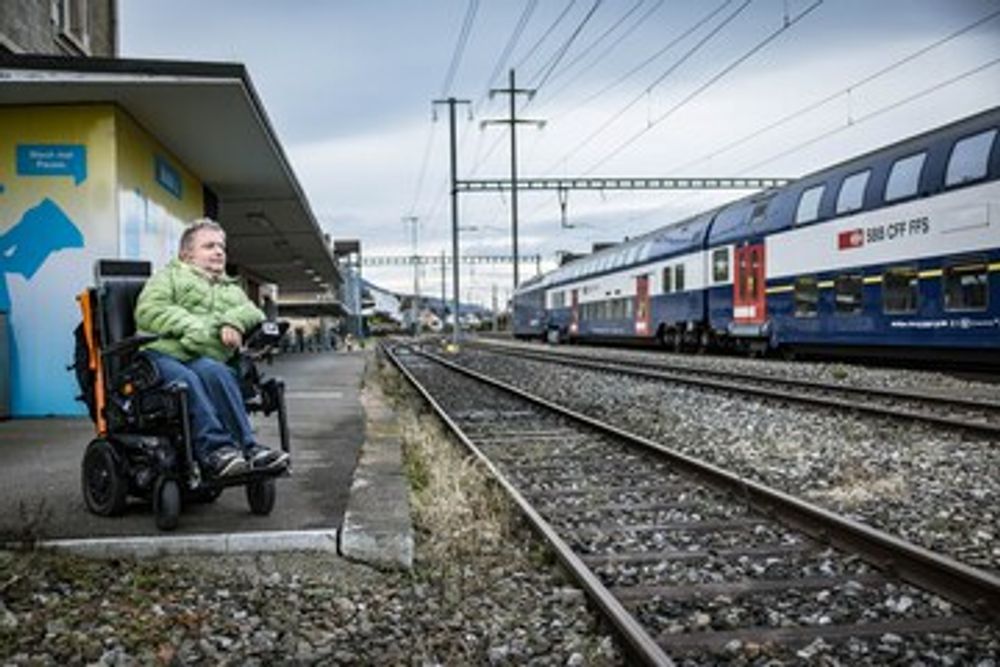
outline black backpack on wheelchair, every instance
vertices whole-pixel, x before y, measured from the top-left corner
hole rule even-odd
[[[211,502],[228,486],[244,485],[250,510],[257,515],[270,515],[276,500],[275,478],[288,472],[287,466],[276,470],[253,470],[235,477],[205,478],[193,456],[186,384],[181,382],[164,383],[154,363],[139,350],[158,336],[137,334],[134,319],[135,303],[152,270],[149,261],[99,260],[95,267],[95,285],[77,295],[83,317],[75,332],[76,344],[73,368],[82,392],[78,398],[86,404],[97,433],[86,449],[82,466],[82,489],[88,510],[104,517],[123,514],[129,495],[152,501],[157,526],[166,531],[176,527],[183,501]],[[255,363],[259,355],[269,354],[287,328],[287,323],[266,322],[247,334],[244,348],[233,362],[248,411],[270,415],[276,412],[282,451],[289,452],[289,436],[283,383],[275,378],[264,379]]]

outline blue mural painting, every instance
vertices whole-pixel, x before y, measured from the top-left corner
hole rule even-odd
[[[23,304],[12,303],[8,281],[9,275],[19,275],[30,281],[53,254],[65,249],[84,247],[84,237],[79,229],[62,209],[51,199],[45,198],[38,204],[27,210],[16,223],[0,235],[0,311],[8,313],[7,330],[10,347],[11,388],[20,388],[21,394],[12,396],[12,408],[15,414],[73,414],[81,411],[72,399],[72,393],[61,399],[54,398],[52,388],[66,384],[63,368],[66,362],[60,353],[53,354],[51,359],[34,359],[30,376],[26,376],[19,354],[15,323],[19,306],[30,309],[44,307],[41,303]],[[51,341],[52,351],[59,347],[54,341],[69,336],[66,331],[27,332],[33,339],[39,336]]]
[[[25,212],[19,221],[0,236],[0,311],[10,312],[11,306],[6,276],[12,273],[19,274],[30,280],[51,254],[63,249],[83,247],[83,236],[76,226],[59,206],[47,197],[39,204]]]

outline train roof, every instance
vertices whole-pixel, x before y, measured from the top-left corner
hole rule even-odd
[[[831,178],[842,178],[880,160],[892,160],[923,148],[942,139],[952,139],[1000,124],[1000,106],[998,106],[851,158],[800,177],[788,185],[757,192],[711,210],[656,229],[641,236],[576,260],[521,285],[515,293],[524,293],[609,272],[662,257],[669,257],[703,247],[706,242],[710,246],[746,237],[748,225],[754,224],[754,233],[767,233],[791,225],[799,194],[806,189]],[[837,188],[829,188],[826,196],[832,200]]]
[[[516,292],[523,293],[614,271],[660,258],[672,256],[698,249],[703,245],[714,211],[690,217],[578,259],[521,285]]]
[[[802,192],[822,183],[833,183],[823,193],[819,217],[807,224],[821,223],[833,217],[839,187],[844,178],[866,169],[873,169],[874,173],[870,181],[866,199],[871,202],[880,196],[881,187],[893,162],[902,157],[935,147],[942,152],[958,138],[1000,125],[1000,106],[990,109],[881,147],[812,172],[783,187],[753,194],[723,207],[711,228],[708,241],[709,247],[745,238],[750,234],[767,234],[793,226],[797,207]],[[942,156],[941,165],[947,157]]]

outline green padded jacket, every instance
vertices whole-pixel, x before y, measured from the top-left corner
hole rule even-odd
[[[221,343],[220,330],[223,325],[229,325],[243,333],[266,318],[264,313],[254,305],[235,279],[228,276],[214,278],[206,272],[175,258],[150,278],[139,296],[135,311],[135,322],[139,331],[161,335],[160,339],[144,346],[144,349],[156,350],[184,361],[206,356],[226,362],[235,351]]]

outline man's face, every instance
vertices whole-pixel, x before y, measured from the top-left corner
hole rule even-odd
[[[182,255],[182,260],[207,272],[214,276],[220,276],[224,274],[226,261],[226,252],[225,235],[221,232],[203,228],[194,234],[192,242]]]

